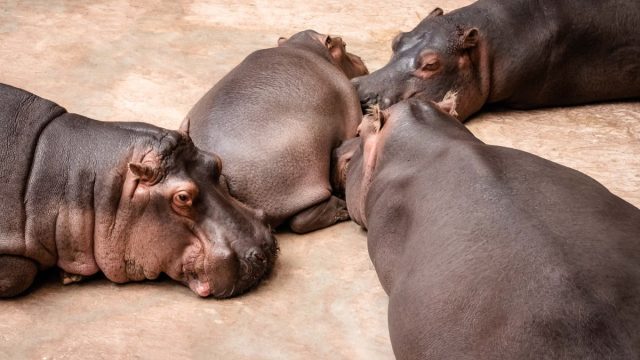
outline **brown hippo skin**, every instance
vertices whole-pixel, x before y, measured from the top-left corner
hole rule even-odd
[[[0,297],[11,297],[24,292],[32,283],[37,271],[56,266],[62,270],[66,284],[102,271],[109,280],[119,283],[157,278],[162,272],[188,286],[200,296],[226,297],[246,290],[258,281],[272,266],[276,251],[275,241],[266,225],[259,220],[252,211],[229,196],[220,180],[220,158],[197,149],[186,134],[141,123],[100,122],[70,113],[56,104],[14,87],[0,84],[0,243]]]
[[[378,103],[383,108],[417,94],[422,94],[429,100],[440,101],[447,91],[458,91],[458,118],[464,120],[482,108],[485,104],[498,103],[517,108],[530,108],[581,104],[591,102],[640,97],[640,46],[635,35],[640,24],[640,0],[543,0],[539,1],[525,0],[482,0],[446,14],[440,9],[436,9],[410,32],[398,34],[392,43],[393,55],[388,64],[368,76],[353,79],[364,107]]]
[[[367,229],[369,253],[383,287],[389,296],[388,317],[391,342],[397,359],[638,359],[640,355],[640,210],[616,196],[590,177],[569,168],[518,150],[485,144],[476,138],[457,120],[425,100],[411,99],[393,106],[379,116],[367,116],[360,127],[361,143],[348,163],[346,182],[346,199],[351,218]]]
[[[354,137],[362,115],[357,95],[346,74],[353,76],[367,74],[367,69],[357,56],[347,53],[342,39],[307,30],[296,34],[288,39],[280,38],[278,47],[260,50],[251,54],[212,88],[189,112],[183,123],[183,129],[188,131],[197,146],[220,155],[224,160],[223,175],[226,179],[231,194],[250,206],[264,210],[268,223],[274,228],[288,221],[291,230],[300,233],[312,231],[349,218],[344,201],[336,196],[330,180],[331,152],[344,140]]]

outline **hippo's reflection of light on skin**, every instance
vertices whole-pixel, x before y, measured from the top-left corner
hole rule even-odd
[[[0,143],[8,145],[0,149],[1,168],[0,183],[0,224],[0,297],[10,297],[22,293],[31,285],[38,270],[58,266],[63,273],[63,283],[68,284],[102,271],[109,280],[119,283],[155,279],[162,273],[185,284],[200,296],[228,297],[251,289],[272,268],[277,254],[276,240],[258,212],[252,210],[229,195],[221,173],[222,162],[216,155],[198,150],[185,133],[167,130],[143,123],[100,122],[67,112],[56,104],[19,89],[0,84]]]
[[[392,58],[384,67],[367,76],[353,79],[364,107],[378,103],[384,108],[416,94],[422,94],[427,100],[440,101],[448,90],[459,92],[458,118],[464,120],[479,110],[486,104],[499,103],[518,108],[528,108],[582,104],[592,102],[636,98],[640,97],[640,67],[637,62],[640,55],[636,37],[628,35],[637,32],[640,15],[640,2],[636,0],[606,0],[595,2],[579,0],[544,0],[533,3],[528,0],[483,0],[445,14],[438,7],[411,31],[398,34],[392,41]]]
[[[337,152],[347,157],[346,200],[352,219],[366,228],[369,253],[382,286],[389,295],[388,318],[390,339],[397,359],[640,359],[640,210],[612,193],[587,175],[519,150],[484,144],[450,114],[456,111],[454,95],[437,105],[423,99],[409,99],[365,117],[360,126],[359,144],[347,143]]]
[[[268,223],[274,228],[286,222],[294,232],[302,233],[312,231],[348,219],[348,213],[337,189],[332,187],[330,176],[332,150],[343,141],[353,137],[362,115],[357,94],[347,78],[368,73],[367,68],[359,57],[347,52],[343,38],[320,34],[312,30],[296,33],[288,39],[280,38],[277,47],[255,51],[207,92],[190,111],[182,125],[199,147],[219,154],[226,161],[222,173],[228,181],[230,193],[250,206],[264,210]]]

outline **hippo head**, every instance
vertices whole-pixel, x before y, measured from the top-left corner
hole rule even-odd
[[[409,122],[426,122],[428,117],[447,117],[462,126],[455,118],[457,102],[457,95],[452,92],[448,92],[442,101],[436,104],[419,96],[397,104],[382,111],[378,106],[372,108],[370,113],[364,116],[358,128],[358,136],[344,143],[334,151],[334,163],[339,164],[339,169],[333,170],[342,175],[342,179],[337,180],[345,190],[347,207],[351,218],[363,228],[367,228],[367,221],[365,209],[366,201],[373,178],[377,172],[382,158],[380,155],[386,142],[389,132],[394,128],[404,127]]]
[[[278,248],[270,230],[264,223],[264,216],[240,203],[229,195],[224,180],[221,176],[222,160],[215,155],[198,150],[186,133],[173,131],[165,134],[158,145],[144,151],[129,162],[123,185],[122,195],[116,198],[117,208],[115,219],[107,232],[109,246],[97,246],[96,259],[106,276],[112,280],[122,282],[132,280],[155,279],[162,272],[189,287],[200,296],[226,297],[242,293],[257,283],[273,266]]]
[[[334,37],[327,35],[320,34],[313,30],[306,30],[295,34],[288,39],[281,37],[278,41],[278,46],[302,47],[313,51],[328,59],[346,75],[350,79],[368,74],[368,70],[360,57],[346,51],[346,44],[341,37]]]
[[[481,107],[486,99],[486,92],[482,83],[487,79],[480,76],[478,65],[479,51],[481,40],[478,28],[466,28],[450,21],[438,7],[410,32],[397,34],[392,43],[392,57],[384,67],[367,76],[356,78],[352,80],[357,89],[363,108],[378,104],[384,110],[393,104],[421,93],[424,98],[433,101],[440,101],[448,91],[456,91],[460,98],[459,119],[463,120]]]

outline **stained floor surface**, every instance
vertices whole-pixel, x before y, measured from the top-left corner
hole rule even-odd
[[[398,30],[408,30],[437,5],[448,11],[472,2],[459,0],[429,1],[373,1],[346,3],[334,0],[246,1],[195,1],[108,0],[87,2],[50,0],[16,1],[0,0],[0,81],[20,87],[61,104],[70,111],[101,120],[144,121],[175,129],[189,109],[214,83],[253,50],[274,46],[278,38],[310,27],[324,33],[343,35],[350,51],[362,56],[372,71],[383,66],[390,54],[390,41]],[[197,298],[189,289],[168,280],[118,286],[101,279],[63,287],[51,273],[28,295],[0,303],[0,358],[59,359],[142,358],[165,359],[386,359],[393,358],[388,338],[386,319],[387,297],[380,287],[367,254],[365,234],[351,222],[303,236],[280,234],[281,254],[273,275],[259,288],[239,298],[222,301]],[[585,172],[634,205],[640,206],[640,102],[628,102],[530,111],[494,111],[482,113],[468,124],[472,131],[485,142],[526,150]]]

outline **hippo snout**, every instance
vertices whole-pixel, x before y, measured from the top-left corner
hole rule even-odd
[[[375,91],[370,90],[365,83],[367,76],[362,76],[352,79],[351,81],[355,88],[358,94],[363,113],[366,114],[369,110],[369,109],[375,105],[380,106],[383,110],[391,106],[393,102],[390,98],[383,96],[379,93]]]
[[[212,295],[219,298],[240,295],[258,284],[259,281],[269,274],[275,263],[277,256],[278,250],[277,242],[274,236],[269,232],[265,237],[265,241],[260,245],[254,245],[242,253],[238,251],[236,253],[238,264],[238,270],[236,282],[230,288],[220,289],[221,291]]]

